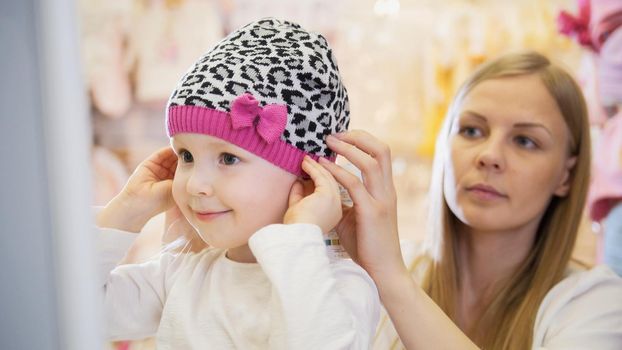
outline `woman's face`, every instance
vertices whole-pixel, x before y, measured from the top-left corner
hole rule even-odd
[[[568,156],[569,142],[569,131],[555,101],[536,74],[487,80],[474,87],[465,97],[451,126],[448,156],[445,160],[444,195],[449,207],[459,220],[476,230],[483,231],[516,230],[532,227],[534,232],[552,197],[566,195],[569,188],[569,172],[576,159]]]

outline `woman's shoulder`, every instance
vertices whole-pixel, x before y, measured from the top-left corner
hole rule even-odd
[[[564,278],[550,290],[545,299],[550,299],[550,301],[559,300],[561,296],[566,300],[574,300],[580,297],[587,297],[607,291],[622,291],[622,280],[611,268],[606,265],[598,265],[590,269],[577,265],[569,265]]]
[[[588,270],[570,267],[565,278],[554,286],[545,297],[539,308],[534,329],[534,346],[555,345],[587,345],[591,348],[608,349],[610,345],[622,338],[622,328],[618,325],[622,324],[622,279],[618,276],[606,265],[600,265]]]
[[[546,295],[540,306],[538,318],[544,317],[548,314],[567,308],[574,308],[578,309],[585,308],[585,312],[589,314],[597,312],[600,306],[611,310],[618,309],[622,314],[622,279],[609,267],[605,265],[599,265],[590,269],[583,269],[578,267],[572,266],[567,270],[566,277],[554,286]]]

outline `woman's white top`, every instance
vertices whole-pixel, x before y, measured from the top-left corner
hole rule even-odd
[[[609,350],[622,350],[622,278],[618,277],[607,265],[600,265],[588,270],[569,269],[565,278],[552,288],[543,300],[538,310],[534,327],[532,350],[584,350],[588,349]],[[397,333],[384,309],[373,345],[374,350],[399,349],[405,348],[399,341]],[[402,242],[402,249],[406,261],[411,261],[422,248],[416,244]],[[414,274],[415,281],[421,278],[420,274]]]

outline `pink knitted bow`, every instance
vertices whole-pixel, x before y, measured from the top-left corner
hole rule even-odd
[[[245,93],[234,99],[231,105],[230,113],[233,129],[237,129],[255,126],[257,132],[269,145],[278,139],[285,129],[287,121],[287,105],[272,104],[262,107],[256,99],[249,93]]]

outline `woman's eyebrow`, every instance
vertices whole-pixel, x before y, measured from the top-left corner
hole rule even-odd
[[[525,128],[541,128],[545,130],[552,138],[553,136],[551,132],[547,127],[542,124],[538,123],[526,122],[522,122],[520,123],[516,123],[515,122],[514,127]]]
[[[466,110],[461,113],[460,112],[460,117],[464,117],[469,116],[475,117],[484,121],[487,122],[487,118],[480,114],[473,111],[467,110]]]
[[[551,137],[553,137],[552,133],[547,127],[540,123],[528,122],[520,122],[514,124],[514,127],[525,128],[541,128],[545,130]],[[487,118],[480,114],[476,112],[469,110],[464,110],[460,115],[460,117],[470,116],[484,121],[487,122]]]

